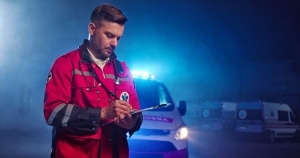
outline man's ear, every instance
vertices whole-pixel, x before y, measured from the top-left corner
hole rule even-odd
[[[93,35],[96,29],[96,25],[94,23],[90,22],[88,26],[88,31],[90,35]]]

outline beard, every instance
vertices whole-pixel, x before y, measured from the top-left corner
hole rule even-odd
[[[94,56],[99,59],[100,59],[104,60],[108,58],[113,54],[115,47],[110,45],[105,45],[100,41],[102,40],[97,40],[97,38],[91,38],[89,44]]]
[[[101,49],[101,48],[96,50],[95,54],[96,52],[95,57],[103,60],[104,60],[108,58],[113,54],[114,50],[114,49],[110,47],[108,47]]]

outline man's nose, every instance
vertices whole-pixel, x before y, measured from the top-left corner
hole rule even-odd
[[[111,43],[110,44],[115,47],[118,45],[118,39],[117,38],[113,38],[112,40],[111,38]]]

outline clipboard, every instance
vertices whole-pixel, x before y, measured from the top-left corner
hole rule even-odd
[[[161,104],[146,108],[138,110],[132,111],[129,113],[132,115],[142,112],[156,109],[164,107],[171,105],[171,103],[163,103],[165,104]],[[108,122],[103,124],[100,126],[105,126],[106,125],[114,122],[115,121],[110,121]]]
[[[130,112],[131,115],[141,112],[152,110],[164,107],[171,105],[171,103],[163,103],[165,104],[161,104],[146,108],[138,110],[137,110]]]

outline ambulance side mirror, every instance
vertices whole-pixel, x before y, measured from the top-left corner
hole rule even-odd
[[[178,109],[181,116],[184,116],[186,113],[186,101],[179,101],[179,104]]]

